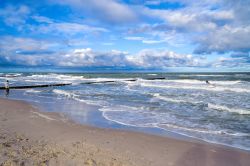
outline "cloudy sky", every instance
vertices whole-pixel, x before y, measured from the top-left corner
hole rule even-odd
[[[40,0],[0,0],[0,68],[30,67],[35,68],[57,68],[103,70],[146,70],[169,71],[250,71],[250,0],[205,0],[201,1],[193,0]]]

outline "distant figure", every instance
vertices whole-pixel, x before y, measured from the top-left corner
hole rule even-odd
[[[9,83],[8,79],[5,83],[5,90],[6,90],[5,94],[8,98],[9,92]]]
[[[9,89],[9,82],[10,81],[6,80],[5,85],[5,89]]]
[[[211,83],[207,80],[206,79],[206,84],[210,84]]]

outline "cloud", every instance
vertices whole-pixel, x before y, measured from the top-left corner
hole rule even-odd
[[[249,52],[250,50],[250,37],[249,39],[250,33],[250,26],[244,27],[238,27],[224,26],[211,32],[205,36],[199,38],[198,41],[198,46],[195,50],[195,53],[209,53],[216,52],[223,53],[232,51],[239,52]]]
[[[36,4],[25,0],[14,4],[14,1],[5,2],[0,9],[0,64],[12,64],[38,66],[50,65],[57,66],[86,67],[110,66],[114,67],[155,68],[164,69],[170,67],[221,67],[225,66],[230,67],[244,66],[249,67],[250,60],[249,56],[250,50],[250,21],[249,17],[250,13],[250,0],[239,1],[229,0],[206,0],[202,1],[190,0],[128,0],[124,1],[120,0],[50,0]],[[106,47],[119,50],[125,48],[123,44],[127,47],[127,43],[135,45],[127,50],[133,52],[142,46],[142,50],[132,54],[121,51],[98,51],[98,48],[107,49]],[[64,13],[52,13],[55,8],[57,12],[66,9],[68,10]],[[169,48],[183,52],[187,52],[181,54],[173,52]],[[159,50],[156,48],[162,48],[164,42],[166,46],[166,50]],[[212,62],[207,62],[213,60],[215,55],[222,56]],[[86,49],[92,45],[95,49]],[[214,54],[212,58],[209,58],[210,54]],[[203,60],[202,56],[209,57]]]
[[[109,66],[117,67],[126,66],[130,64],[127,60],[126,56],[128,55],[126,54],[128,53],[115,50],[113,50],[109,52],[101,52],[93,51],[92,49],[88,48],[84,49],[77,49],[72,52],[67,54],[62,57],[58,64],[60,66],[80,67],[90,67],[88,66],[95,67],[111,67]]]
[[[61,53],[56,49],[60,48],[60,44],[50,41],[41,40],[37,40],[29,38],[22,38],[18,37],[4,36],[6,37],[1,37],[0,44],[0,57],[2,64],[14,65],[33,66],[45,66],[50,64],[55,61],[55,58],[58,58],[57,54]]]
[[[32,15],[32,19],[33,19],[37,22],[41,23],[45,23],[52,24],[54,21],[51,19],[50,18],[38,15],[34,15],[33,17]]]
[[[227,58],[223,57],[218,58],[216,61],[215,61],[211,63],[211,66],[215,68],[244,68],[249,70],[250,66],[250,57],[231,57]]]
[[[125,52],[114,50],[107,52],[98,52],[88,48],[85,49],[77,49],[72,52],[62,56],[58,64],[59,66],[76,67],[90,67],[88,66],[95,67],[123,67],[147,69],[165,69],[169,67],[185,67],[202,66],[206,65],[202,58],[194,57],[191,55],[184,55],[165,50],[143,50],[135,54],[130,54]]]
[[[22,25],[26,23],[26,20],[31,11],[30,11],[29,7],[28,7],[24,5],[18,6],[19,7],[9,5],[4,8],[0,9],[0,18],[2,18],[5,24],[9,26],[17,26]]]
[[[164,40],[158,40],[152,39],[148,39],[144,37],[132,36],[127,36],[129,37],[125,37],[124,39],[134,41],[140,41],[145,44],[155,44],[167,42]]]
[[[5,52],[7,53],[9,52],[10,54],[14,52],[23,50],[26,51],[34,51],[47,50],[55,47],[60,45],[61,44],[52,41],[40,40],[29,38],[18,37],[6,36],[2,36],[0,42],[0,46],[1,52]]]
[[[203,59],[196,57],[191,56],[193,55],[187,54],[189,55],[184,55],[172,52],[173,51],[163,50],[152,50],[146,49],[137,53],[136,55],[128,57],[128,59],[132,62],[137,66],[143,67],[146,68],[160,68],[165,69],[169,67],[194,67],[192,66],[200,67],[206,65],[203,60]]]
[[[23,5],[15,6],[10,4],[5,7],[1,9],[0,7],[0,18],[2,18],[4,24],[17,30],[19,34],[30,35],[42,35],[46,34],[46,38],[48,36],[54,36],[56,35],[62,37],[71,37],[75,35],[80,35],[86,34],[95,35],[101,33],[109,32],[110,31],[106,29],[101,27],[93,26],[81,23],[77,23],[72,21],[65,21],[65,22],[54,19],[52,19],[48,17],[40,15],[38,13],[34,8],[31,12],[31,9],[27,6]]]
[[[51,0],[52,3],[57,3],[65,5],[69,5],[73,8],[88,14],[89,15],[96,18],[100,21],[102,21],[110,23],[123,23],[134,22],[137,18],[137,17],[134,11],[127,5],[115,0],[81,0],[58,0],[54,1]]]
[[[250,2],[249,0],[241,1],[226,0],[218,1],[217,0],[211,1],[186,1],[174,0],[168,1],[164,0],[160,0],[152,3],[159,5],[166,2],[176,2],[185,4],[182,8],[174,9],[153,9],[146,6],[140,7],[141,13],[150,19],[154,19],[159,22],[156,24],[148,24],[130,29],[129,34],[144,36],[144,34],[152,34],[152,39],[154,34],[159,34],[158,39],[167,43],[170,41],[165,37],[174,32],[177,37],[175,38],[183,42],[184,45],[189,43],[195,46],[194,53],[201,54],[209,54],[215,52],[219,53],[238,52],[243,52],[241,51],[249,52],[250,48],[249,32],[250,20],[249,18],[250,12],[249,6]],[[147,1],[148,4],[153,2],[151,1]]]
[[[56,34],[70,36],[80,34],[85,34],[86,32],[97,33],[108,32],[108,30],[104,28],[98,27],[94,27],[92,26],[75,23],[63,22],[57,23],[53,22],[53,23],[46,24],[44,25],[40,25],[36,27],[34,27],[34,30],[39,32],[42,33],[47,34],[51,34],[55,35]]]
[[[77,49],[71,50],[65,49],[63,43],[56,42],[44,40],[37,40],[29,38],[17,38],[8,36],[1,39],[0,42],[0,58],[1,64],[15,65],[32,66],[52,66],[75,67],[111,67],[115,68],[120,67],[148,69],[148,68],[163,69],[170,67],[179,67],[183,66],[187,67],[194,66],[204,66],[202,58],[194,57],[191,55],[184,55],[165,50],[143,50],[138,52],[134,54],[130,54],[127,52],[115,50],[108,51],[106,52],[96,51],[89,48]],[[12,44],[5,44],[10,43]]]

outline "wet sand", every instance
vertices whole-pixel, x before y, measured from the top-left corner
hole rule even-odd
[[[121,130],[109,129],[102,129],[94,127],[76,124],[58,113],[48,113],[40,112],[30,105],[25,102],[4,99],[0,99],[0,165],[62,165],[123,166],[208,166],[249,166],[250,160],[250,153],[236,149],[207,143],[198,141],[187,141],[147,134]]]

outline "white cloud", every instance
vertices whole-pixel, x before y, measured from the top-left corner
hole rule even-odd
[[[43,65],[47,65],[52,63],[56,61],[55,58],[58,58],[57,55],[60,52],[56,49],[60,48],[60,44],[55,42],[42,40],[37,40],[29,38],[25,38],[6,36],[8,37],[1,37],[0,44],[0,62],[3,58],[7,64],[17,65],[32,66]]]
[[[110,31],[106,29],[101,27],[92,26],[84,24],[72,22],[64,22],[56,20],[43,16],[36,14],[35,14],[34,10],[32,13],[31,10],[28,6],[23,5],[19,6],[17,6],[9,5],[4,8],[0,9],[0,17],[7,26],[10,26],[16,28],[19,32],[20,33],[24,33],[31,32],[35,34],[60,35],[65,37],[66,36],[70,36],[80,34],[84,34],[88,33],[95,34],[107,32],[109,32]],[[31,20],[37,22],[37,24],[32,23]]]
[[[144,37],[134,36],[130,36],[123,38],[127,40],[139,41],[144,40]]]
[[[167,42],[164,40],[160,40],[152,39],[148,39],[144,37],[133,36],[130,36],[126,37],[123,39],[135,41],[140,41],[145,44],[155,44]]]
[[[37,40],[30,38],[14,37],[8,36],[4,36],[6,37],[1,37],[0,43],[0,47],[1,51],[3,51],[10,52],[10,53],[14,52],[18,50],[33,51],[45,50],[50,48],[50,47],[54,46],[55,43],[51,42],[49,42],[41,40]]]
[[[189,55],[184,55],[172,52],[173,51],[163,50],[150,50],[146,49],[139,52],[135,55],[127,58],[137,66],[148,68],[162,68],[162,69],[170,67],[183,67],[202,66],[206,65],[203,60],[203,59],[198,58],[188,54]]]
[[[111,67],[115,68],[124,67],[146,69],[166,69],[170,67],[210,67],[208,66],[217,67],[230,66],[234,67],[238,65],[247,66],[247,63],[250,59],[249,54],[243,53],[239,58],[235,58],[234,56],[238,57],[240,55],[233,55],[232,58],[221,58],[211,63],[207,62],[207,61],[204,57],[200,57],[194,56],[190,54],[179,54],[171,51],[165,50],[158,50],[146,49],[142,50],[137,53],[133,54],[129,54],[128,52],[113,50],[105,52],[96,51],[89,48],[75,49],[71,51],[67,50],[63,50],[63,44],[49,41],[40,40],[36,40],[28,38],[21,38],[5,37],[0,40],[0,64],[18,65],[29,66],[47,66],[76,67]],[[11,44],[5,44],[8,43],[13,43]]]
[[[30,11],[29,7],[25,6],[26,5],[22,5],[18,7],[11,6],[7,6],[4,8],[0,9],[0,19],[2,16],[2,18],[6,25],[11,26],[19,26],[25,23],[27,18],[31,11]],[[21,29],[21,27],[17,27],[20,29]]]
[[[207,53],[218,52],[222,53],[231,51],[240,52],[249,52],[250,50],[250,37],[249,39],[250,33],[250,26],[244,27],[238,27],[224,26],[222,27],[217,29],[213,31],[212,31],[207,35],[199,38],[198,41],[199,44],[195,51],[197,53]]]
[[[173,0],[164,0],[152,1],[148,0],[145,4],[159,5],[162,3],[169,2],[171,3],[176,2],[184,5],[180,8],[174,9],[154,9],[144,6],[138,7],[140,12],[149,19],[153,19],[159,22],[158,24],[148,24],[134,28],[129,30],[129,34],[142,36],[151,34],[152,41],[165,41],[167,44],[172,43],[175,45],[175,43],[166,38],[173,32],[175,33],[175,40],[182,41],[177,43],[183,45],[187,45],[187,43],[197,46],[194,51],[197,53],[213,53],[211,52],[223,53],[232,51],[235,52],[250,51],[249,29],[250,23],[249,14],[250,16],[250,0],[239,1],[227,0],[217,1],[219,0],[207,1],[197,1],[193,0],[189,1]],[[157,40],[155,40],[155,34],[159,34]]]
[[[74,8],[89,14],[91,17],[95,17],[102,21],[108,22],[119,23],[133,22],[137,19],[136,14],[130,9],[128,5],[118,2],[120,1],[114,0],[55,0],[51,0],[52,3],[57,3],[71,6]]]
[[[50,24],[54,22],[53,20],[47,17],[42,16],[38,15],[33,16],[31,17],[36,21],[40,23],[46,23]]]
[[[125,52],[114,50],[107,52],[98,52],[88,48],[85,49],[77,49],[61,57],[58,63],[59,66],[87,67],[91,66],[98,67],[102,66],[107,67],[130,67],[149,68],[164,69],[170,67],[185,67],[202,66],[207,65],[202,58],[194,57],[191,55],[184,55],[165,50],[143,50],[135,54],[129,54]]]
[[[35,28],[37,30],[41,33],[57,34],[70,35],[83,34],[87,32],[94,32],[92,33],[99,32],[108,32],[108,30],[104,28],[96,27],[92,27],[92,26],[75,23],[63,22],[59,23],[52,23],[44,25],[41,25]]]
[[[116,51],[118,50],[113,50],[109,52],[98,52],[93,50],[89,48],[85,48],[87,49],[77,49],[72,52],[62,56],[58,63],[59,66],[64,66],[83,67],[90,67],[88,66],[95,67],[101,67],[105,66],[105,67],[109,66],[110,67],[112,66],[117,67],[126,66],[130,64],[126,57],[128,55],[126,52]]]

